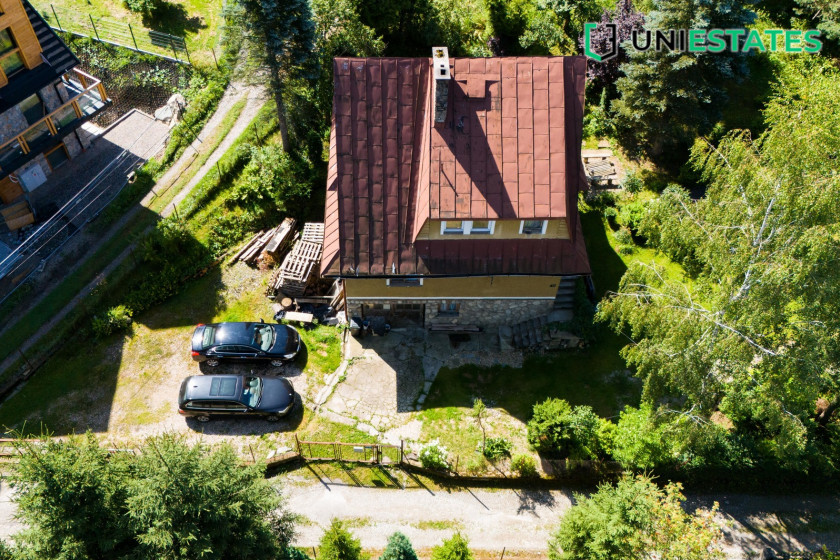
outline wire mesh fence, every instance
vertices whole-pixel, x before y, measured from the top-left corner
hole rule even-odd
[[[158,56],[180,63],[191,64],[190,55],[185,38],[128,23],[95,16],[83,10],[69,10],[49,4],[49,9],[42,9],[41,14],[52,28],[56,30],[94,39],[101,42],[112,44],[137,51]]]
[[[299,455],[305,460],[324,460],[387,465],[391,464],[398,465],[402,463],[404,452],[403,445],[379,444],[369,443],[319,442],[298,440],[296,435],[296,445]]]
[[[107,61],[109,51],[116,48],[95,43],[90,48],[80,45],[74,45],[74,50],[81,63],[81,68],[101,79],[112,102],[110,106],[96,116],[93,120],[99,126],[108,126],[133,109],[138,109],[148,114],[154,114],[155,110],[163,106],[174,92],[186,90],[195,68],[164,59],[151,59],[151,57],[138,57],[129,64],[113,64],[116,56]]]

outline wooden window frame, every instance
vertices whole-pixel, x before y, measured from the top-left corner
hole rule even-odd
[[[67,157],[67,161],[70,161],[71,159],[69,152],[66,147],[66,146],[62,140],[58,145],[54,147],[47,151],[43,152],[44,157],[49,167],[51,172],[55,170],[55,169],[49,161],[48,156],[59,149],[63,149]]]
[[[16,53],[19,55],[23,64],[23,69],[19,70],[15,75],[24,69],[30,69],[20,47],[19,43],[11,26],[1,29],[0,32],[7,31],[12,41],[15,46],[7,52],[0,54],[0,62],[1,62],[10,56]],[[8,84],[9,77],[6,73],[1,64],[0,65],[0,83],[4,85]]]

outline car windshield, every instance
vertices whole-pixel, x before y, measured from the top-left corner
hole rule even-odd
[[[243,385],[243,389],[242,402],[251,407],[255,407],[259,404],[262,392],[262,382],[260,378],[256,377],[245,377]]]
[[[202,339],[202,349],[206,349],[214,343],[215,328],[209,326],[205,326],[204,329]]]
[[[267,351],[272,345],[274,341],[274,332],[270,325],[257,325],[254,329],[254,333],[252,342],[262,350]]]

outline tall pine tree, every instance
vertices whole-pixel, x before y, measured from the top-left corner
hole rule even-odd
[[[289,137],[286,110],[285,96],[288,82],[301,77],[314,78],[316,61],[315,45],[315,26],[309,0],[236,0],[226,15],[241,26],[250,45],[250,53],[268,74],[269,85],[277,107],[279,132],[283,149],[289,151]]]
[[[674,153],[685,154],[696,136],[709,132],[719,117],[726,98],[724,86],[727,81],[742,78],[746,72],[743,55],[724,52],[720,53],[669,51],[656,52],[652,47],[646,51],[629,50],[630,60],[620,68],[624,76],[616,81],[619,97],[613,104],[615,123],[621,134],[620,140],[629,153],[644,155],[661,162]],[[710,1],[706,0],[654,0],[655,9],[646,19],[645,28],[653,34],[656,30],[685,29],[743,28],[755,18],[755,14],[737,0]]]

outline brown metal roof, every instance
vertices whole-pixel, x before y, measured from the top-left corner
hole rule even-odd
[[[580,157],[584,84],[586,66],[585,57],[531,57],[519,58],[452,59],[447,121],[433,125],[431,58],[334,59],[335,84],[326,203],[324,255],[322,259],[323,275],[581,274],[590,272],[576,211],[577,192],[586,185]],[[573,241],[541,239],[413,241],[427,219],[543,219],[567,217]]]

